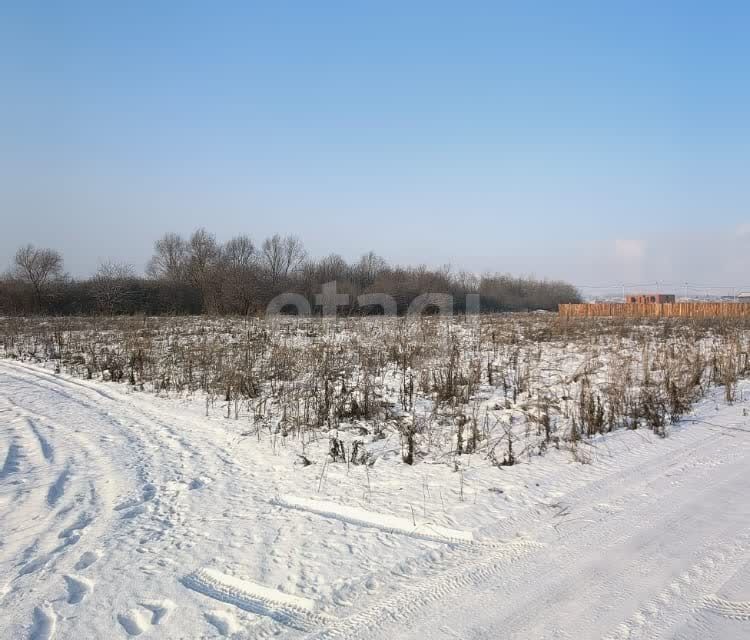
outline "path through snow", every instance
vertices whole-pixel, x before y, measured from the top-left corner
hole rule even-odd
[[[747,401],[728,407],[716,395],[700,404],[690,422],[662,441],[645,432],[620,432],[593,442],[592,464],[580,466],[560,451],[504,471],[481,463],[467,469],[459,492],[454,473],[444,465],[407,466],[383,460],[369,471],[338,465],[295,466],[296,444],[241,438],[242,426],[230,420],[205,418],[197,405],[127,391],[125,387],[84,382],[11,361],[0,361],[0,638],[256,637],[405,638],[750,638],[750,418],[744,417]]]

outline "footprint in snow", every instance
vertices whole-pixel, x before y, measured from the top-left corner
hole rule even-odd
[[[92,592],[94,583],[90,580],[78,576],[68,575],[63,576],[67,586],[68,594],[67,602],[70,604],[77,604],[81,602]]]
[[[241,630],[241,626],[235,617],[231,613],[218,610],[206,612],[205,611],[204,616],[207,622],[216,628],[216,629],[220,635],[225,637],[233,635]]]
[[[194,490],[201,489],[205,487],[211,483],[211,479],[205,476],[200,476],[195,478],[190,482],[188,486],[190,490]]]
[[[156,486],[148,482],[142,489],[142,501],[146,502],[150,501],[156,496],[157,490]]]
[[[49,640],[53,637],[56,628],[57,616],[49,604],[38,606],[34,609],[32,626],[29,635],[29,640]]]
[[[163,599],[165,600],[146,601],[139,603],[139,608],[133,608],[124,613],[117,616],[118,621],[129,636],[137,636],[143,633],[153,626],[159,625],[167,619],[176,606],[171,600]]]
[[[140,498],[130,498],[114,506],[114,511],[121,511],[137,507],[141,507],[142,510],[144,504],[153,500],[157,493],[157,489],[155,485],[148,483],[142,487]]]
[[[141,634],[150,626],[143,612],[137,609],[132,609],[122,614],[117,614],[117,620],[129,636],[137,636]]]
[[[151,625],[157,625],[166,620],[175,607],[175,603],[170,600],[164,599],[165,600],[148,601],[139,603],[140,606],[152,612],[151,621]]]
[[[77,571],[81,571],[86,569],[100,559],[102,555],[100,551],[88,551],[83,553],[78,561],[74,567]]]
[[[124,512],[121,517],[124,519],[129,519],[137,517],[137,516],[150,511],[149,507],[143,503],[139,503],[128,511]]]

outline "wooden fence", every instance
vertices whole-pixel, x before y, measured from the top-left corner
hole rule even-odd
[[[694,318],[715,317],[750,317],[750,303],[718,302],[714,303],[704,302],[678,302],[674,303],[602,303],[580,304],[559,304],[559,316],[569,318],[580,317],[690,317]]]

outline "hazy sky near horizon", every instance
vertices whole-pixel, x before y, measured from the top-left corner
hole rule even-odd
[[[240,231],[259,241],[274,232],[299,234],[313,256],[336,252],[351,260],[371,248],[391,261],[564,278],[580,285],[664,281],[750,286],[750,4],[743,2],[325,2],[314,2],[12,2],[0,7],[0,269],[7,267],[17,246],[29,242],[61,250],[70,274],[87,275],[104,257],[127,261],[143,269],[156,238],[168,230],[188,234],[203,225],[223,240]]]

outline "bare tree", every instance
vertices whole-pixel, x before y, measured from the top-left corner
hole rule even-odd
[[[125,280],[135,278],[135,271],[132,264],[107,260],[107,261],[100,262],[99,266],[94,277],[95,279],[118,280]]]
[[[350,278],[351,272],[351,268],[343,258],[337,254],[331,254],[313,263],[315,275],[319,283],[324,283],[334,281],[342,282]]]
[[[379,274],[387,269],[387,264],[385,260],[372,251],[363,254],[354,269],[354,276],[357,284],[363,289],[373,284]]]
[[[264,241],[261,254],[263,262],[269,273],[274,284],[280,279],[287,276],[290,272],[298,269],[303,263],[307,255],[301,241],[295,236],[290,235],[283,237],[276,234]]]
[[[255,246],[251,238],[246,235],[238,235],[226,242],[222,251],[224,260],[227,265],[234,268],[245,268],[251,266],[255,261],[257,256]]]
[[[135,272],[133,266],[129,264],[110,261],[101,262],[96,273],[91,280],[92,291],[100,311],[107,313],[113,313],[119,304],[127,298],[129,289],[129,284],[135,277]]]
[[[147,274],[154,279],[165,279],[175,283],[183,282],[186,278],[188,255],[188,247],[186,241],[177,233],[167,233],[155,243],[154,254],[147,267]]]
[[[224,308],[245,315],[250,311],[254,303],[258,302],[258,293],[260,286],[258,280],[258,256],[253,242],[249,236],[239,235],[231,239],[222,247],[221,270],[220,278],[222,286]]]
[[[215,311],[221,296],[222,279],[218,269],[221,256],[221,248],[218,244],[214,235],[210,233],[204,228],[200,228],[191,235],[188,245],[187,275],[190,283],[200,291],[204,308],[210,307]]]
[[[62,277],[63,269],[63,259],[60,253],[52,249],[36,248],[30,244],[19,248],[15,255],[13,275],[18,279],[29,284],[33,288],[35,303],[37,310],[41,309],[51,283]]]
[[[167,280],[175,284],[190,284],[200,292],[203,307],[215,304],[219,297],[218,289],[222,283],[217,269],[221,255],[221,248],[216,241],[215,236],[201,227],[194,232],[187,241],[175,233],[167,233],[155,243],[155,252],[147,267],[147,273],[151,278]]]
[[[189,256],[187,273],[188,277],[192,284],[200,289],[205,288],[211,268],[216,264],[220,255],[220,248],[214,235],[210,233],[204,228],[200,228],[192,234],[188,243],[188,252]]]

